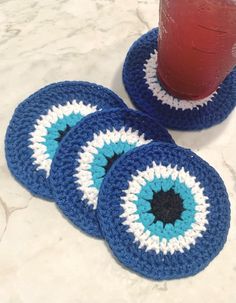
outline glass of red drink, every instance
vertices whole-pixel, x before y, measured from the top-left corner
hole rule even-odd
[[[167,91],[179,98],[193,100],[201,99],[208,96],[216,90],[236,64],[236,0],[160,0],[160,19],[158,45],[158,63],[157,74],[160,81]]]

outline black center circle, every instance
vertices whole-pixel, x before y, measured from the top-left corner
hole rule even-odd
[[[174,224],[177,219],[181,219],[181,215],[184,210],[183,201],[179,195],[172,189],[168,190],[170,191],[165,192],[163,191],[155,192],[153,198],[151,202],[151,208],[150,213],[152,213],[155,217],[154,223],[158,222],[159,221],[163,222],[164,226],[166,224]]]
[[[70,126],[67,124],[65,129],[64,130],[60,130],[58,131],[59,135],[58,138],[54,139],[59,143],[60,143],[66,134],[71,130],[71,126]]]
[[[114,154],[111,158],[107,158],[107,163],[104,168],[105,169],[105,173],[107,173],[110,169],[112,165],[123,153],[119,154]]]

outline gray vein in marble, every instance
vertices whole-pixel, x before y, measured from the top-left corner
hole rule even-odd
[[[234,184],[233,188],[236,193],[236,171],[230,163],[229,164],[225,158],[223,153],[221,153],[222,158],[224,165],[228,170],[233,178],[233,184]]]
[[[168,285],[166,281],[161,283],[158,283],[154,284],[152,290],[165,291],[163,292],[168,291]]]
[[[9,24],[6,27],[5,31],[5,35],[3,35],[3,39],[0,41],[0,45],[2,45],[8,42],[9,42],[9,40],[14,38],[18,36],[20,34],[21,30],[13,27],[13,25]]]
[[[143,15],[141,10],[138,8],[136,10],[136,15],[138,19],[147,29],[148,30],[150,30],[151,29],[148,23],[145,19]]]
[[[1,242],[7,230],[8,224],[11,216],[14,212],[26,209],[29,205],[29,203],[33,198],[33,196],[31,196],[28,201],[28,204],[26,206],[22,207],[11,207],[9,208],[6,203],[5,203],[1,197],[0,198],[0,203],[3,209],[5,214],[5,218],[6,222],[5,223],[5,227],[3,229],[2,233],[0,235],[0,242]]]

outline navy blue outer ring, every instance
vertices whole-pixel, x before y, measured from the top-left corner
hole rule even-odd
[[[74,176],[77,165],[78,153],[83,151],[82,147],[89,141],[93,140],[94,134],[114,129],[119,130],[124,126],[126,130],[131,126],[134,130],[138,130],[145,135],[145,139],[161,140],[166,142],[175,143],[166,129],[165,129],[149,116],[140,112],[129,109],[118,109],[106,111],[97,112],[86,117],[68,133],[62,141],[59,148],[56,153],[52,165],[50,177],[50,181],[53,189],[55,201],[62,212],[72,223],[88,234],[95,237],[102,238],[101,232],[97,218],[96,212],[91,205],[88,205],[86,200],[83,200],[83,192],[77,188],[76,179]]]
[[[98,109],[108,109],[116,107],[121,108],[125,108],[127,107],[121,99],[114,93],[110,90],[101,86],[92,83],[79,81],[66,81],[64,82],[54,83],[43,88],[33,94],[20,104],[16,109],[8,127],[5,140],[5,148],[6,158],[10,171],[20,183],[24,186],[34,195],[47,199],[52,200],[53,198],[51,187],[48,178],[46,178],[46,173],[42,170],[36,170],[36,166],[33,165],[33,161],[31,157],[34,152],[28,147],[29,143],[29,135],[34,129],[34,125],[40,116],[46,114],[52,105],[64,105],[69,101],[76,99],[82,101],[86,104],[97,105]]]
[[[123,69],[123,80],[126,90],[132,101],[137,107],[139,109],[147,113],[157,119],[167,128],[181,130],[199,130],[208,128],[221,122],[229,116],[236,104],[236,67],[225,80],[217,91],[218,93],[214,98],[213,102],[208,102],[208,104],[200,108],[196,108],[182,111],[181,109],[177,110],[166,104],[163,104],[154,96],[146,83],[144,78],[145,74],[143,70],[145,62],[158,47],[157,43],[158,29],[155,28],[142,36],[131,46],[126,58]]]
[[[99,221],[103,234],[113,253],[123,265],[143,276],[156,280],[163,280],[176,279],[194,275],[205,268],[216,255],[220,252],[226,240],[230,221],[230,206],[227,193],[223,182],[217,172],[207,163],[189,150],[177,146],[164,143],[158,143],[154,142],[142,147],[137,148],[122,156],[114,165],[110,170],[104,179],[100,191],[97,211]],[[125,218],[119,218],[123,211],[120,205],[124,190],[128,189],[128,183],[131,179],[131,175],[139,171],[145,170],[147,166],[151,166],[153,161],[159,164],[176,166],[179,168],[184,167],[192,176],[196,176],[197,180],[204,186],[204,194],[210,199],[206,202],[210,204],[207,229],[203,234],[203,238],[198,238],[195,245],[191,246],[190,250],[185,250],[184,253],[176,252],[172,255],[169,252],[166,256],[162,253],[157,254],[153,251],[146,252],[145,249],[138,249],[139,243],[134,241],[134,235],[125,231],[129,228],[122,224]]]

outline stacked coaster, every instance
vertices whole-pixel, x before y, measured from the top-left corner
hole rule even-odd
[[[107,174],[101,187],[98,206],[98,217],[102,232],[111,249],[120,262],[129,268],[146,277],[157,280],[165,280],[181,278],[193,275],[204,269],[219,252],[225,243],[229,227],[230,215],[230,209],[227,192],[223,183],[217,172],[204,161],[192,152],[172,144],[154,142],[136,149],[128,153],[118,160]]]
[[[226,119],[235,107],[236,103],[236,67],[231,73],[214,93],[208,97],[201,100],[195,101],[177,99],[168,93],[161,85],[156,74],[157,67],[158,39],[158,29],[153,29],[138,39],[131,47],[126,58],[123,70],[123,81],[126,89],[133,103],[142,111],[159,120],[161,124],[168,128],[180,130],[199,130],[207,128],[219,123]]]
[[[67,81],[49,85],[36,92],[20,104],[16,109],[7,131],[6,138],[6,156],[9,168],[14,176],[34,195],[47,199],[54,199],[49,181],[51,164],[59,144],[62,139],[69,130],[84,117],[90,114],[100,110],[118,107],[119,108],[126,108],[124,102],[115,94],[106,88],[86,82],[76,81],[71,82]]]
[[[53,199],[68,220],[88,234],[98,238],[104,238],[119,261],[128,268],[148,278],[159,280],[175,279],[193,275],[204,269],[223,247],[229,230],[230,212],[228,196],[223,182],[215,170],[191,151],[177,146],[165,128],[146,114],[128,108],[119,97],[106,88],[85,82],[64,82],[50,85],[34,94],[18,106],[9,125],[6,136],[6,156],[9,168],[15,177],[34,194],[47,199]]]
[[[62,211],[73,223],[92,236],[102,237],[102,235],[97,218],[96,211],[97,207],[99,190],[105,176],[115,161],[124,154],[136,147],[158,140],[174,143],[167,131],[150,117],[142,113],[129,109],[117,109],[113,110],[100,112],[93,114],[85,118],[70,131],[61,144],[53,162],[50,178],[50,183],[54,190],[54,198],[59,207]]]

